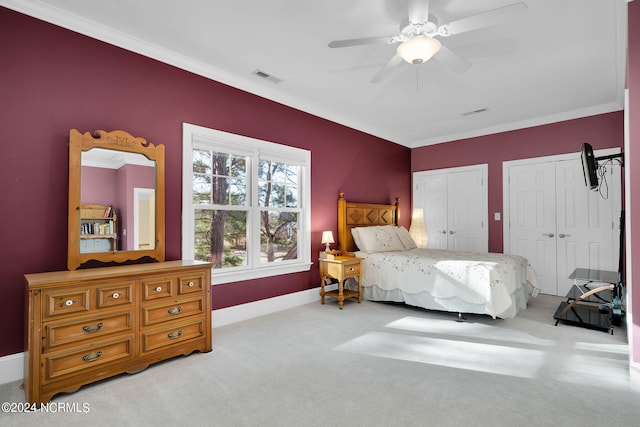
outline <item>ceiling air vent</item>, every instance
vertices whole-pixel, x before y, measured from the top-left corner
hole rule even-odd
[[[269,81],[273,83],[279,83],[283,81],[283,80],[258,69],[253,72],[253,74],[259,77]]]
[[[477,114],[485,112],[490,110],[486,107],[485,107],[483,108],[482,108],[462,113],[462,116],[468,116]]]

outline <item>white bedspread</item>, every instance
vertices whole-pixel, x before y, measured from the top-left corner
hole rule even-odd
[[[376,253],[356,252],[357,257],[364,258],[363,287],[377,287],[384,291],[398,290],[408,294],[416,294],[427,292],[434,300],[457,299],[464,303],[483,307],[481,311],[494,317],[513,318],[522,307],[518,307],[516,295],[524,293],[528,299],[528,279],[532,286],[537,285],[525,257],[492,253],[479,253],[426,249],[411,249],[412,250]]]

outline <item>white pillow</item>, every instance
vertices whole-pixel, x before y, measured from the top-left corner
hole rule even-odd
[[[361,240],[360,239],[358,231],[358,228],[352,228],[351,231],[352,236],[356,245],[360,251],[364,251]]]
[[[405,228],[405,227],[401,226],[400,227],[396,227],[395,230],[397,234],[405,249],[412,249],[417,248],[417,246],[415,242],[410,235],[409,231]]]
[[[361,244],[358,246],[361,251],[369,253],[399,251],[406,249],[395,230],[394,226],[389,225],[386,226],[357,227],[356,236],[357,234]]]

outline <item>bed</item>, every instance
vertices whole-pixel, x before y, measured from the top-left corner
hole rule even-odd
[[[536,287],[535,277],[527,261],[524,257],[494,253],[478,253],[417,248],[411,239],[407,230],[399,225],[400,208],[398,198],[392,205],[347,202],[344,193],[340,193],[338,203],[338,235],[339,249],[343,254],[363,258],[363,269],[362,280],[363,298],[367,300],[400,302],[427,309],[458,313],[460,318],[465,313],[485,314],[495,318],[513,318],[522,310],[526,309],[531,289]]]

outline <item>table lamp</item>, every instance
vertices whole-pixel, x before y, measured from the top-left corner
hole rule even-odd
[[[330,245],[331,243],[335,243],[334,240],[333,236],[332,231],[323,231],[321,244],[322,243],[326,245],[325,252],[325,253],[329,253],[331,251],[330,249]]]

